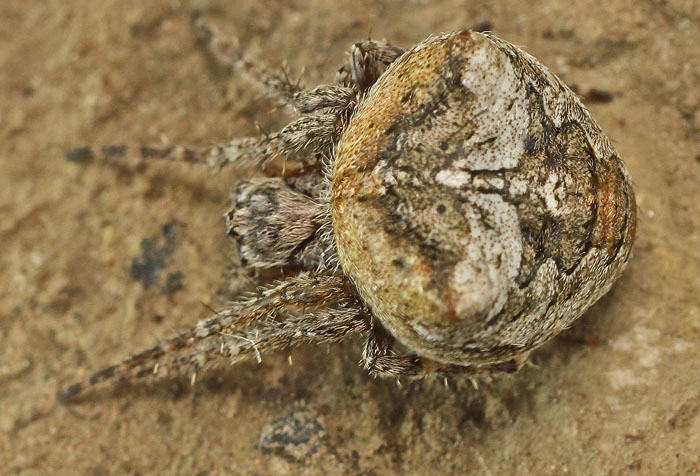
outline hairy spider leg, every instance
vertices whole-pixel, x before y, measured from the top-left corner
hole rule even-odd
[[[154,373],[176,371],[185,366],[197,368],[215,358],[228,357],[233,363],[267,351],[281,348],[299,342],[330,342],[367,330],[364,309],[348,291],[349,282],[339,277],[303,273],[273,285],[263,288],[257,295],[241,299],[233,303],[226,309],[198,322],[195,327],[161,344],[97,372],[87,379],[69,386],[56,394],[61,402],[68,402],[99,383],[123,377],[141,377]]]

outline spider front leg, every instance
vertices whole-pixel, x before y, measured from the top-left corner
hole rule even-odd
[[[193,382],[198,371],[208,366],[224,362],[231,365],[248,360],[255,359],[260,363],[264,354],[274,351],[288,349],[306,343],[335,343],[347,337],[366,331],[367,327],[363,309],[353,303],[337,303],[334,307],[311,312],[305,312],[301,315],[291,314],[283,320],[271,319],[262,319],[242,328],[223,331],[218,335],[205,340],[188,352],[177,353],[160,359],[153,367],[149,366],[143,367],[133,374],[133,378],[140,378],[155,375],[180,375],[189,370]]]
[[[103,382],[120,378],[134,380],[154,375],[179,374],[185,369],[196,371],[206,365],[228,360],[233,363],[252,358],[258,358],[265,352],[288,347],[307,342],[335,342],[345,337],[366,331],[368,327],[364,307],[358,303],[347,280],[333,276],[300,274],[276,285],[265,288],[255,296],[238,300],[226,309],[198,322],[195,327],[157,346],[137,354],[130,358],[97,372],[84,381],[76,383],[59,392],[58,399],[68,403],[87,390]]]
[[[392,63],[406,51],[402,49],[385,43],[368,40],[353,45],[350,52],[350,58],[347,64],[343,65],[337,72],[336,82],[363,91],[368,90],[384,72],[388,67]]]

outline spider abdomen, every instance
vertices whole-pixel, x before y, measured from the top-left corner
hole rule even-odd
[[[398,59],[377,81],[352,117],[338,145],[332,173],[331,214],[339,261],[374,316],[403,344],[420,355],[442,362],[461,364],[485,364],[505,361],[538,346],[565,328],[611,287],[629,258],[635,230],[636,208],[626,169],[609,142],[573,93],[555,76],[533,58],[513,46],[490,35],[465,31],[428,39]]]

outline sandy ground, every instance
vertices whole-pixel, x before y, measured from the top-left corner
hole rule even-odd
[[[695,0],[565,0],[470,2],[455,1],[158,1],[2,0],[0,8],[0,474],[184,474],[193,475],[342,474],[617,475],[700,474],[700,46],[700,4]],[[610,103],[590,102],[591,112],[614,141],[634,179],[641,216],[634,259],[614,289],[566,334],[534,353],[534,365],[513,376],[479,382],[478,391],[465,379],[408,383],[372,380],[357,366],[361,342],[353,340],[332,348],[304,347],[287,354],[267,356],[260,365],[253,363],[208,372],[191,390],[186,378],[100,390],[70,408],[55,402],[56,389],[190,325],[229,295],[247,287],[246,279],[225,277],[236,250],[224,235],[222,216],[236,177],[251,171],[226,170],[218,176],[192,166],[125,161],[119,164],[80,164],[64,160],[65,150],[78,144],[149,143],[206,144],[257,133],[255,124],[272,131],[290,119],[238,79],[212,67],[191,37],[187,13],[195,7],[272,66],[288,59],[292,71],[304,69],[305,85],[329,81],[351,43],[369,35],[408,47],[433,32],[453,30],[489,21],[495,33],[526,48],[582,92],[594,87],[613,93]]]

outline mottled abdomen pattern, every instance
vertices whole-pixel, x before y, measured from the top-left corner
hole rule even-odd
[[[331,215],[339,262],[378,321],[404,345],[422,356],[449,363],[481,365],[506,361],[536,347],[565,328],[610,288],[629,258],[635,230],[636,207],[627,171],[610,143],[575,95],[539,62],[511,44],[487,34],[465,31],[428,39],[398,59],[373,86],[352,117],[337,148],[332,174]]]

